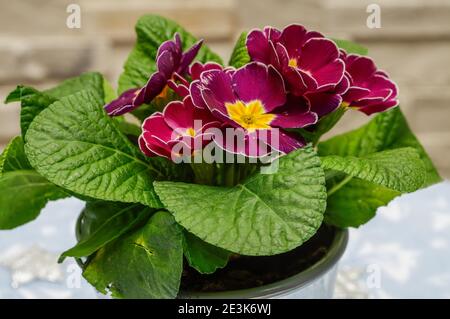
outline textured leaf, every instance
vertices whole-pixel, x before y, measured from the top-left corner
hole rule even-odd
[[[182,235],[181,231],[170,214],[162,211],[154,214],[145,226],[130,234],[123,236],[100,249],[84,270],[83,276],[102,293],[111,292],[113,297],[122,298],[172,298],[176,297],[179,287],[183,264]]]
[[[39,91],[33,88],[24,86],[22,85],[18,85],[14,90],[9,93],[4,102],[5,104],[15,102],[19,102],[24,98],[28,96],[33,95],[37,93],[39,93]]]
[[[374,118],[367,124],[357,129],[335,137],[323,142],[319,143],[318,150],[320,156],[333,155],[363,157],[367,155],[385,150],[395,149],[405,147],[412,147],[418,151],[426,169],[427,173],[423,186],[427,186],[440,181],[441,179],[436,169],[420,143],[411,131],[399,107],[389,111],[381,113]]]
[[[103,79],[103,85],[104,99],[104,103],[106,104],[117,98],[117,96],[116,92],[109,82],[105,79]]]
[[[30,87],[18,86],[14,91],[10,93],[6,99],[5,103],[21,101],[21,128],[22,136],[25,136],[26,133],[30,124],[39,113],[57,100],[85,89],[93,90],[104,99],[105,95],[104,88],[104,80],[102,75],[98,73],[93,72],[89,73],[85,73],[77,77],[66,80],[54,88],[42,92]]]
[[[26,169],[31,169],[30,165],[24,151],[24,145],[22,137],[18,136],[11,140],[12,141],[8,144],[0,157],[0,177],[5,172]]]
[[[31,123],[37,115],[50,105],[56,101],[57,99],[48,95],[40,92],[33,95],[30,95],[22,99],[21,103],[20,120],[20,124],[21,128],[22,136],[25,136],[29,127]]]
[[[362,55],[367,55],[368,53],[368,49],[356,43],[347,40],[337,39],[333,39],[333,40],[339,48],[343,49],[348,53],[350,53]]]
[[[276,174],[256,174],[241,184],[231,188],[181,183],[165,182],[155,182],[155,190],[168,210],[174,214],[176,221],[190,232],[209,243],[230,251],[246,255],[272,255],[288,251],[300,245],[311,237],[317,230],[321,223],[326,203],[326,192],[324,174],[320,165],[320,161],[311,147],[307,147],[291,153],[279,159],[279,168]]]
[[[207,274],[214,273],[218,268],[222,268],[226,266],[230,255],[228,251],[207,243],[196,236],[186,231],[185,230],[183,243],[184,249],[184,254],[190,266],[195,269],[199,272],[203,274]]]
[[[76,77],[65,80],[55,87],[43,92],[50,96],[57,99],[61,99],[62,98],[84,90],[91,90],[96,92],[103,100],[105,95],[104,92],[104,81],[103,77],[100,73],[94,72],[89,72]]]
[[[108,243],[119,237],[142,223],[147,221],[153,212],[150,208],[137,204],[128,204],[109,202],[95,202],[95,204],[90,204],[90,211],[95,213],[94,209],[99,210],[102,218],[101,224],[96,226],[96,229],[79,241],[77,245],[63,253],[60,258],[61,263],[65,257],[80,257],[89,256]]]
[[[145,15],[139,19],[136,25],[137,43],[128,57],[124,66],[124,70],[119,79],[119,93],[131,88],[141,87],[147,82],[149,75],[156,70],[155,62],[157,50],[161,43],[167,40],[172,39],[175,33],[179,33],[183,42],[183,48],[186,49],[193,45],[198,40],[173,21],[156,15]],[[222,64],[220,57],[203,45],[196,59],[202,62],[213,61]]]
[[[235,68],[239,68],[250,62],[250,58],[246,45],[247,32],[242,32],[236,43],[230,58],[229,65],[235,67]]]
[[[92,91],[83,91],[57,101],[39,114],[32,123],[26,136],[26,153],[31,164],[41,175],[57,185],[79,194],[97,199],[135,203],[141,203],[155,208],[159,207],[160,203],[153,189],[152,182],[156,179],[171,179],[180,167],[162,158],[147,159],[119,130],[113,120],[107,116],[102,107],[103,103],[102,99]]]
[[[408,147],[374,153],[360,158],[352,156],[348,156],[344,157],[335,155],[326,156],[321,158],[322,166],[324,169],[341,171],[351,176],[355,177],[401,192],[412,192],[420,188],[423,184],[425,176],[425,171],[423,163],[420,158],[419,153],[415,149]]]
[[[66,197],[66,193],[42,177],[33,170],[30,165],[25,154],[23,142],[21,137],[15,137],[8,145],[0,157],[0,229],[12,229],[36,218],[48,201]]]
[[[133,123],[127,122],[124,118],[119,116],[120,117],[114,117],[114,120],[116,120],[116,123],[120,131],[124,134],[128,136],[129,135],[137,137],[140,136],[141,132],[141,128]]]
[[[335,193],[328,197],[327,205],[327,209],[325,217],[325,222],[344,228],[347,227],[357,227],[365,223],[375,216],[376,211],[379,207],[387,205],[391,200],[400,195],[399,192],[362,180],[355,178],[347,183]]]
[[[37,217],[48,201],[65,197],[68,195],[60,189],[32,170],[16,170],[5,172],[0,178],[0,229],[11,229],[33,220]]]

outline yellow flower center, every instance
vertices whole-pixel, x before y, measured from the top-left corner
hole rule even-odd
[[[271,129],[270,125],[269,125],[275,116],[273,114],[269,114],[265,113],[263,105],[261,101],[257,100],[254,100],[247,103],[241,101],[237,101],[234,103],[225,103],[226,108],[231,119],[240,125],[245,129],[251,132],[257,129]]]
[[[293,58],[292,58],[290,59],[289,60],[288,65],[291,67],[297,68],[298,67],[298,63],[297,59]]]
[[[195,137],[196,133],[196,131],[192,128],[188,128],[186,131],[186,135],[193,137]]]

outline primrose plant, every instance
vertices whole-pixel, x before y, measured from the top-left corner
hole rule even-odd
[[[78,244],[61,254],[60,262],[67,257],[75,257],[83,269],[83,276],[99,291],[117,297],[173,298],[178,296],[184,268],[194,269],[200,275],[211,274],[241,256],[271,256],[291,251],[308,241],[323,224],[338,228],[357,227],[372,219],[377,209],[401,194],[412,192],[439,181],[440,177],[423,148],[411,131],[399,107],[397,86],[384,71],[378,69],[363,47],[344,40],[333,40],[295,23],[281,30],[271,27],[244,33],[239,37],[228,64],[224,64],[220,57],[174,22],[161,17],[149,15],[141,18],[136,25],[137,42],[126,62],[118,84],[119,97],[99,73],[87,73],[65,81],[51,89],[40,91],[28,86],[19,86],[6,98],[6,102],[21,102],[20,126],[22,134],[11,141],[0,157],[0,229],[12,229],[35,219],[47,202],[73,196],[86,202],[77,227]],[[366,125],[344,134],[322,141],[321,137],[332,129],[344,115],[356,111],[372,116]]]

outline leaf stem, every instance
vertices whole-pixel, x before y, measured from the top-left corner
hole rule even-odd
[[[354,176],[349,175],[348,176],[344,178],[344,179],[327,191],[327,195],[328,197],[335,193],[336,192],[341,188],[347,184],[353,177]]]

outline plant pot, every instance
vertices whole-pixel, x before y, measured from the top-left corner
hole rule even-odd
[[[333,237],[326,253],[316,262],[306,269],[292,276],[282,280],[258,287],[246,289],[215,292],[192,292],[180,291],[179,298],[186,299],[237,299],[241,298],[246,299],[250,298],[255,299],[323,299],[332,298],[336,279],[338,263],[346,248],[348,240],[348,229],[342,229],[334,228],[334,232]],[[76,224],[76,235],[78,241],[80,238],[80,227],[83,213],[81,213]],[[78,264],[83,268],[83,262],[79,259],[77,259]],[[99,293],[99,298],[108,298],[108,297]],[[275,255],[269,258],[277,258]]]
[[[179,297],[189,299],[237,299],[241,298],[248,299],[323,299],[332,298],[336,279],[338,263],[344,252],[348,241],[348,229],[335,229],[334,237],[326,254],[317,262],[308,268],[288,278],[273,283],[258,287],[247,289],[229,291],[213,292],[181,292]]]

